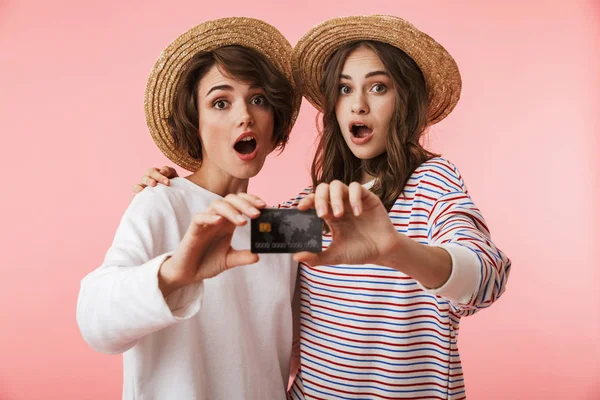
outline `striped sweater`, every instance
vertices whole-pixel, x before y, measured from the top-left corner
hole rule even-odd
[[[457,247],[473,256],[477,278],[469,295],[458,298],[443,296],[444,291],[426,289],[409,276],[390,268],[374,265],[345,265],[310,267],[301,264],[299,271],[301,367],[289,394],[290,399],[462,399],[466,398],[465,385],[457,343],[460,319],[492,304],[503,293],[510,270],[510,261],[492,242],[483,217],[471,199],[461,175],[453,164],[442,158],[434,158],[422,164],[415,170],[389,213],[396,230],[423,244]],[[279,207],[288,208],[297,206],[299,200],[311,192],[309,188]],[[323,249],[327,248],[332,236],[323,235]]]

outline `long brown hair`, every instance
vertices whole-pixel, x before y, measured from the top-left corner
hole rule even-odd
[[[292,116],[294,109],[294,90],[290,82],[260,53],[249,48],[235,45],[221,47],[209,52],[201,52],[192,57],[187,63],[177,86],[173,102],[173,112],[168,118],[168,124],[176,146],[186,150],[191,157],[202,160],[202,146],[199,134],[197,98],[197,90],[200,82],[212,66],[216,65],[224,75],[228,75],[233,79],[254,84],[264,89],[266,99],[274,113],[273,144],[282,151],[288,141],[292,123]]]
[[[370,190],[378,196],[389,212],[397,199],[401,194],[410,176],[419,165],[437,155],[423,148],[420,139],[427,126],[428,92],[422,72],[417,65],[407,54],[395,47],[381,42],[369,41],[359,41],[345,45],[336,51],[326,63],[320,89],[325,97],[323,116],[323,124],[311,170],[313,188],[323,182],[330,182],[337,179],[347,184],[361,179],[363,171],[376,178],[375,183]],[[346,58],[355,50],[362,46],[367,47],[375,52],[391,75],[394,88],[396,105],[387,139],[385,152],[373,159],[361,160],[355,156],[345,142],[338,123],[335,110],[340,91],[339,81]]]

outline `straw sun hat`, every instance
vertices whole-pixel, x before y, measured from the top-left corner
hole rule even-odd
[[[428,35],[420,31],[408,22],[398,17],[382,15],[371,16],[354,16],[330,19],[318,25],[306,33],[295,46],[292,63],[296,82],[309,102],[319,110],[323,112],[323,97],[319,89],[327,60],[336,50],[345,44],[356,41],[365,40],[384,42],[402,50],[415,61],[423,73],[429,93],[428,122],[433,125],[445,118],[453,109],[459,100],[462,83],[457,64],[449,53],[438,43]]]
[[[219,19],[205,22],[187,31],[177,38],[163,51],[153,67],[146,87],[144,104],[147,124],[154,140],[158,147],[171,161],[190,171],[196,171],[202,163],[182,150],[176,148],[167,123],[167,119],[171,113],[176,88],[186,62],[199,52],[210,51],[229,45],[238,45],[258,51],[293,84],[293,77],[291,65],[292,47],[285,37],[274,27],[260,20],[240,17]],[[301,92],[297,91],[292,118],[292,124],[296,120],[301,102]]]

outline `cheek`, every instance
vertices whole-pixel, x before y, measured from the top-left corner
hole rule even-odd
[[[382,128],[386,128],[390,125],[393,115],[395,108],[395,102],[393,98],[392,99],[384,100],[379,103],[376,112],[377,116],[377,120],[382,126],[383,124]]]
[[[201,110],[199,113],[199,117],[198,124],[199,132],[207,132],[213,129],[213,123],[214,119],[211,114],[212,113],[208,110]],[[204,139],[204,134],[200,133],[201,140],[202,139]]]
[[[390,96],[390,97],[386,103],[385,107],[386,107],[385,113],[388,124],[391,120],[395,109],[395,96]]]
[[[275,122],[275,118],[274,111],[271,109],[269,109],[264,112],[265,116],[264,118],[266,122],[266,125],[268,125],[272,132]]]
[[[253,117],[260,129],[265,135],[273,135],[275,120],[274,112],[270,109],[265,109],[261,110],[257,110]]]
[[[223,129],[224,131],[223,122],[224,122],[222,118],[214,118],[214,116],[205,114],[202,118],[199,119],[199,133],[203,148],[207,150],[209,153],[213,152],[218,151],[219,143],[219,139],[226,137],[222,133]]]
[[[343,122],[344,114],[343,112],[344,108],[344,102],[342,98],[338,98],[336,102],[335,111],[336,119],[340,127],[343,126]]]

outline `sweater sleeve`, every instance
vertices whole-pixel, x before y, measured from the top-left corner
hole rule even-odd
[[[163,238],[171,232],[178,236],[173,207],[166,197],[146,189],[144,192],[136,196],[122,218],[114,239],[102,265],[82,279],[77,305],[77,320],[82,336],[91,347],[100,352],[111,354],[121,353],[133,347],[144,336],[191,317],[195,315],[200,309],[203,287],[201,283],[186,286],[172,293],[165,299],[158,286],[158,271],[164,260],[173,253],[160,251],[164,248]]]
[[[288,384],[288,390],[290,389],[299,370],[301,362],[300,330],[301,322],[300,280],[299,271],[298,269],[292,303],[292,318],[293,324],[292,328],[293,332],[291,357],[290,362],[290,378]]]
[[[299,202],[306,196],[311,193],[312,193],[312,186],[309,186],[303,190],[297,195],[293,197],[292,197],[288,200],[273,206],[275,208],[295,208],[297,207]]]
[[[450,164],[444,175],[452,183],[452,187],[461,189],[448,191],[437,198],[428,218],[428,244],[443,248],[450,254],[452,261],[452,272],[447,282],[441,288],[425,290],[449,300],[456,315],[467,316],[489,306],[503,294],[510,271],[511,263],[505,254],[493,243],[484,218],[469,195],[465,184],[456,168]]]

